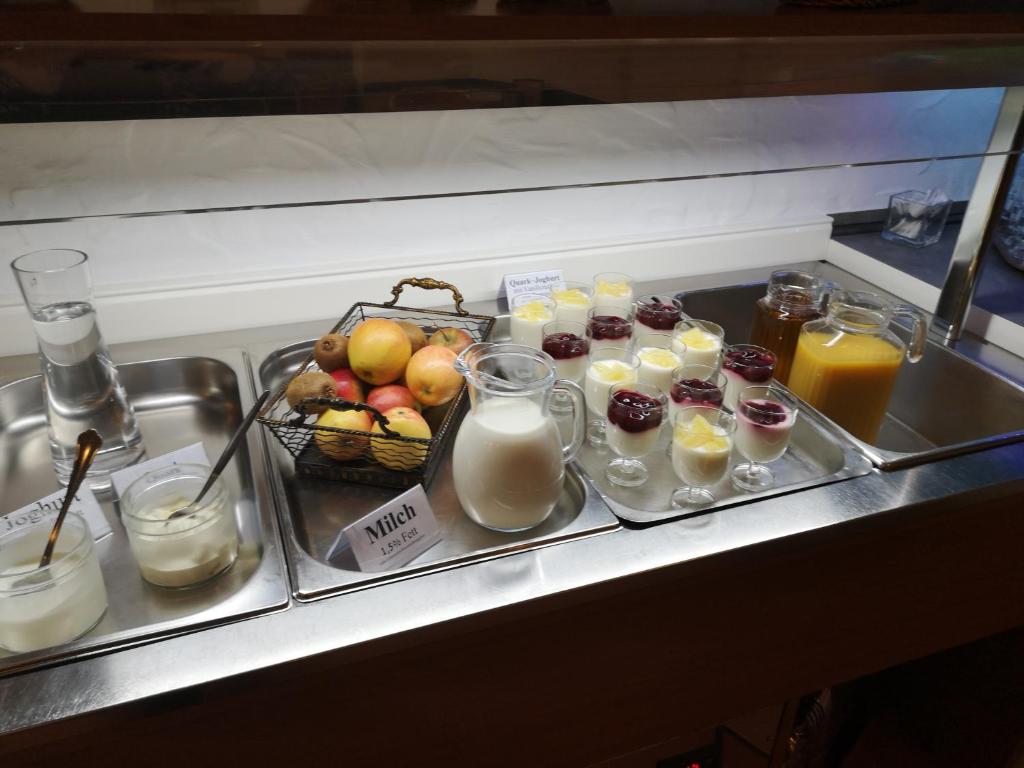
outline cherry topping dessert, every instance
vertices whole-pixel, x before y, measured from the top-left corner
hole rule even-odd
[[[699,379],[683,379],[674,383],[670,392],[672,398],[675,403],[681,403],[688,402],[707,405],[716,407],[720,407],[723,401],[723,392],[716,384],[710,381]]]
[[[775,355],[767,350],[749,345],[737,345],[726,350],[722,365],[726,369],[742,377],[747,381],[756,383],[765,382],[771,379],[773,374],[776,360]]]
[[[661,403],[656,399],[639,392],[624,389],[616,392],[610,398],[607,417],[609,422],[628,432],[637,433],[659,427],[662,421],[663,411]]]
[[[739,406],[740,412],[752,422],[758,425],[767,426],[782,423],[788,418],[787,411],[780,403],[764,400],[747,400],[741,402]]]
[[[667,298],[663,301],[660,297],[654,296],[648,300],[638,302],[635,316],[637,321],[648,327],[656,330],[671,331],[680,320],[681,312],[679,306]]]
[[[541,349],[555,359],[569,359],[586,355],[589,351],[589,340],[569,332],[557,332],[545,336]]]
[[[618,339],[631,337],[631,323],[623,318],[611,315],[595,315],[590,320],[588,328],[590,337],[595,340]]]

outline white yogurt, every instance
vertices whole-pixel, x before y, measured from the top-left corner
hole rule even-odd
[[[568,358],[553,358],[558,378],[567,380],[578,383],[583,379],[589,364],[588,358],[586,354]]]
[[[632,285],[624,279],[620,281],[612,279],[603,279],[599,276],[594,285],[594,305],[603,307],[620,309],[623,313],[628,313],[632,308],[634,293]]]
[[[610,448],[622,457],[640,457],[655,451],[660,433],[660,426],[639,432],[628,432],[609,420],[606,427],[606,439]]]
[[[620,360],[610,359],[592,361],[586,370],[584,390],[588,409],[602,419],[606,417],[609,392],[612,385],[619,383],[635,383],[637,379],[637,371],[630,364]]]
[[[98,623],[107,608],[107,594],[88,526],[75,515],[68,515],[49,568],[40,570],[38,566],[51,526],[43,523],[7,536],[0,543],[0,647],[16,652],[27,652],[66,643],[82,635]]]
[[[543,334],[543,327],[555,319],[555,315],[551,306],[538,298],[521,304],[513,308],[510,319],[510,334],[512,343],[531,347],[538,350],[542,348]]]
[[[563,489],[564,475],[561,440],[556,422],[535,403],[526,399],[489,399],[480,403],[464,418],[456,437],[453,452],[453,464],[467,471],[457,471],[454,476],[457,496],[466,514],[480,525],[502,531],[515,531],[533,527],[544,521],[555,507]]]
[[[732,446],[732,440],[726,430],[717,425],[710,424],[702,419],[702,426],[710,428],[710,432],[702,435],[695,422],[701,417],[697,416],[691,421],[684,424],[676,424],[673,435],[672,450],[673,467],[679,477],[689,484],[703,488],[713,486],[723,478],[729,469]]]
[[[771,424],[761,424],[751,419],[742,403],[736,412],[736,430],[735,437],[736,447],[743,456],[752,462],[761,463],[776,461],[785,453],[788,447],[791,432],[796,421],[796,414],[790,409],[783,406],[786,415],[782,422]],[[763,400],[745,401],[756,407],[767,402]]]
[[[638,381],[643,384],[648,384],[656,387],[664,394],[668,395],[671,389],[672,381],[672,373],[675,368],[682,364],[682,359],[673,351],[664,348],[647,346],[640,348],[635,352],[640,361],[638,372]]]
[[[673,349],[678,354],[684,355],[684,359],[687,364],[695,363],[714,367],[718,366],[722,348],[722,338],[696,325],[682,332],[674,333]]]
[[[553,290],[550,295],[555,304],[555,318],[559,321],[567,321],[578,322],[586,325],[588,318],[588,314],[593,305],[592,297],[586,290],[576,287],[569,287],[562,290]]]

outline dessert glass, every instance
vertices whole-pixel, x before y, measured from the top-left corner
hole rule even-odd
[[[602,304],[596,306],[588,313],[587,332],[590,342],[591,353],[603,348],[629,348],[634,328],[634,316],[632,310],[614,306],[607,306]]]
[[[593,290],[590,285],[578,282],[566,281],[563,288],[551,290],[550,298],[555,302],[555,319],[562,321],[571,321],[583,323],[587,322],[589,312],[593,306]]]
[[[673,350],[674,340],[671,333],[647,334],[644,346],[636,346],[633,350],[640,362],[638,373],[638,379],[640,383],[649,384],[656,387],[664,393],[668,393],[672,383],[672,371],[682,363],[685,350],[682,355]]]
[[[594,275],[593,292],[595,305],[606,307],[614,307],[623,312],[631,312],[633,307],[634,285],[633,278],[623,273],[605,272]]]
[[[550,355],[554,362],[557,378],[578,383],[582,381],[589,363],[590,341],[586,332],[586,325],[581,322],[556,320],[543,326],[542,351]]]
[[[638,358],[625,348],[610,347],[594,351],[592,347],[590,354],[590,362],[585,375],[584,391],[588,409],[595,418],[591,420],[588,429],[588,440],[593,447],[601,447],[606,445],[605,431],[608,395],[612,386],[616,384],[634,384],[637,380]]]
[[[239,548],[239,535],[232,501],[223,482],[218,477],[199,503],[192,506],[189,514],[170,520],[173,513],[190,505],[209,477],[210,468],[202,465],[180,464],[148,472],[130,484],[121,500],[122,518],[133,554],[142,576],[147,582],[161,587],[178,588],[195,586],[224,572],[236,561]]]
[[[680,301],[670,296],[662,295],[650,295],[637,298],[635,309],[635,333],[634,344],[638,347],[646,345],[646,336],[651,333],[671,333],[681,318],[682,306]]]
[[[745,388],[739,395],[735,416],[737,424],[735,438],[736,449],[748,461],[735,466],[732,475],[732,482],[738,488],[751,491],[763,490],[772,487],[774,483],[773,473],[764,463],[775,461],[782,457],[788,448],[791,433],[798,414],[798,402],[777,386],[754,386]]]
[[[669,501],[674,509],[700,508],[714,502],[715,498],[709,489],[724,478],[729,469],[736,423],[735,418],[724,410],[698,406],[681,409],[673,418],[672,463],[677,476],[686,484],[674,490]]]
[[[85,520],[74,512],[65,517],[50,565],[40,568],[39,563],[52,527],[52,519],[46,518],[43,522],[14,530],[0,538],[0,647],[16,652],[26,652],[66,643],[83,635],[98,623],[107,609],[107,595],[91,532]]]
[[[510,310],[510,334],[512,343],[531,347],[537,350],[541,349],[543,338],[543,326],[555,319],[555,303],[548,295],[533,293],[527,293],[513,297]]]
[[[648,479],[649,471],[639,458],[655,450],[660,433],[660,429],[667,416],[667,402],[664,394],[655,386],[639,383],[617,384],[611,387],[608,394],[606,436],[608,445],[618,457],[610,461],[606,468],[606,478],[614,484],[627,487],[641,486]]]
[[[676,353],[685,353],[684,363],[697,363],[710,366],[720,367],[722,351],[724,344],[724,331],[721,326],[710,321],[687,318],[674,325],[673,334]]]
[[[671,376],[672,383],[669,392],[669,403],[670,413],[673,417],[679,410],[687,407],[698,406],[720,408],[723,404],[726,385],[726,377],[717,367],[698,363],[684,363],[673,370]]]
[[[774,353],[762,347],[751,344],[736,344],[728,347],[723,354],[722,368],[728,383],[725,394],[725,406],[735,412],[740,392],[751,385],[767,385],[772,380],[776,359]]]

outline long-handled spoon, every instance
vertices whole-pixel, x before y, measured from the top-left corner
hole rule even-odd
[[[76,457],[59,513],[50,532],[48,540],[39,564],[39,568],[45,568],[50,564],[60,531],[71,503],[95,456],[102,444],[102,438],[96,430],[90,429],[78,435]]]
[[[177,519],[191,513],[191,511],[212,486],[232,457],[242,439],[270,394],[270,390],[265,390],[256,401],[228,443],[199,493],[191,503],[171,514],[166,520]]]

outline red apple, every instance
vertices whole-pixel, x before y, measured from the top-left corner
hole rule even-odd
[[[458,354],[470,346],[474,343],[472,338],[467,331],[458,328],[450,327],[446,327],[440,329],[430,336],[428,343],[430,345],[447,348]]]
[[[337,397],[354,402],[364,402],[364,396],[362,383],[358,377],[348,368],[340,368],[329,373],[334,379],[336,383]]]
[[[374,388],[369,393],[366,399],[367,404],[372,406],[382,413],[396,407],[414,408],[418,412],[423,408],[407,387],[395,383]]]

